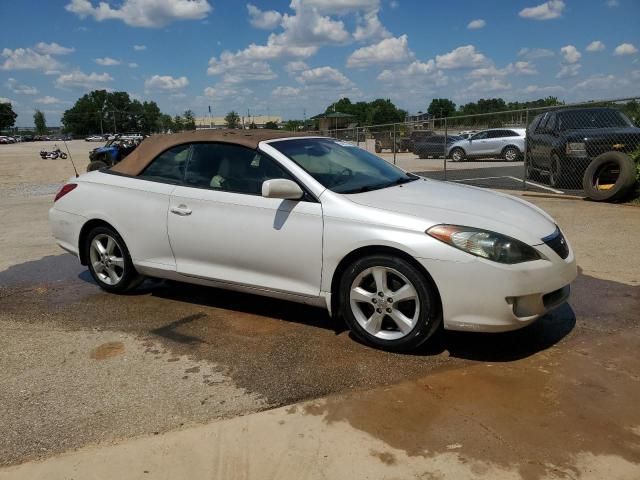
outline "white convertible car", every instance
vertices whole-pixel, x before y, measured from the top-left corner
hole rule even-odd
[[[151,137],[113,168],[83,174],[60,188],[49,216],[59,246],[77,256],[103,290],[119,293],[136,287],[146,275],[282,298],[327,308],[332,314],[342,316],[353,333],[369,345],[394,350],[410,350],[427,340],[438,328],[494,332],[521,328],[567,300],[571,283],[577,275],[573,251],[552,218],[537,207],[519,199],[491,191],[430,180],[406,172],[351,144],[328,138],[303,136],[277,131],[202,131]]]

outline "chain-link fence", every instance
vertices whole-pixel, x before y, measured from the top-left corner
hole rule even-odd
[[[584,187],[598,190],[604,195],[615,193],[618,183],[625,183],[627,177],[636,175],[634,162],[640,155],[640,97],[470,115],[458,115],[421,121],[359,127],[340,128],[316,132],[354,143],[404,168],[432,178],[492,188],[526,190],[554,193],[584,194]]]

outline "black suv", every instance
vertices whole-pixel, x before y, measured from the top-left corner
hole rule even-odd
[[[620,152],[628,155],[640,146],[640,131],[621,111],[604,107],[594,107],[592,108],[576,108],[543,113],[535,117],[527,130],[527,178],[531,178],[536,174],[542,172],[549,175],[549,184],[555,187],[560,186],[569,179],[580,181],[588,165],[598,156],[607,152]]]

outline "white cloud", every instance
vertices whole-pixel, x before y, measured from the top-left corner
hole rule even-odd
[[[615,48],[614,53],[617,56],[630,55],[634,54],[638,52],[638,50],[633,44],[629,43],[622,43]]]
[[[469,75],[471,78],[494,77],[498,77],[512,75],[534,75],[538,73],[535,67],[531,62],[525,61],[519,61],[517,62],[508,64],[508,65],[501,69],[499,69],[494,66],[485,67],[476,69],[470,72]]]
[[[578,64],[566,64],[568,65],[563,65],[561,66],[561,70],[559,72],[556,76],[558,78],[563,78],[577,76],[582,65]]]
[[[568,45],[561,48],[560,51],[566,64],[573,64],[578,63],[582,55],[574,45]]]
[[[4,103],[8,103],[12,105],[13,106],[19,105],[19,103],[14,100],[11,99],[6,97],[0,97],[0,104]]]
[[[467,24],[467,29],[481,29],[485,27],[487,22],[483,19],[476,19],[471,21]]]
[[[207,87],[204,89],[204,93],[207,98],[214,101],[227,101],[231,98],[233,98],[235,102],[240,102],[244,100],[244,98],[252,94],[253,90],[246,88],[239,88],[222,84],[219,84],[212,87]]]
[[[560,0],[550,0],[534,7],[525,8],[519,12],[519,17],[537,20],[547,20],[560,18],[565,7],[564,1]]]
[[[75,48],[64,47],[54,42],[48,44],[44,42],[40,42],[35,46],[35,50],[43,54],[56,55],[66,55],[71,53],[75,51]]]
[[[406,34],[399,37],[394,37],[381,40],[379,43],[357,49],[349,57],[347,61],[347,66],[353,68],[362,68],[377,64],[397,63],[405,61],[411,58],[413,54],[408,47],[408,39]]]
[[[384,27],[379,18],[377,9],[366,13],[364,16],[359,16],[357,28],[353,34],[354,39],[358,41],[362,41],[382,39],[391,37],[391,33]]]
[[[136,51],[145,51],[147,48],[147,46],[145,45],[134,45],[133,48]]]
[[[76,14],[81,18],[92,17],[98,22],[115,19],[120,20],[128,25],[136,27],[162,27],[172,22],[182,20],[200,20],[204,18],[211,12],[212,8],[207,0],[125,0],[117,3],[112,7],[109,1],[101,1],[96,7],[90,0],[72,0],[65,6],[66,10]]]
[[[41,54],[29,48],[18,48],[14,50],[3,48],[1,55],[5,60],[0,68],[3,70],[41,70],[48,74],[56,72],[62,65],[49,54]]]
[[[34,103],[39,104],[47,105],[64,103],[63,101],[55,97],[51,96],[46,96],[41,98],[34,100]]]
[[[567,90],[561,86],[547,86],[529,85],[522,90],[526,93],[533,94],[544,95],[561,93]]]
[[[464,91],[468,94],[485,93],[502,91],[509,90],[512,85],[502,79],[496,78],[490,78],[488,79],[481,79],[474,82],[469,85]]]
[[[314,8],[319,12],[325,14],[338,14],[343,15],[355,11],[369,11],[379,9],[380,4],[379,0],[292,0],[291,4],[293,9],[297,5],[303,4],[308,7]]]
[[[129,63],[128,62],[128,67],[131,68],[138,68],[139,65],[137,63],[133,62]]]
[[[223,81],[230,84],[251,81],[263,81],[273,79],[277,77],[267,62],[259,60],[252,60],[242,55],[233,54],[229,52],[223,52],[219,59],[212,58],[209,62],[209,66],[207,72],[210,75],[223,75]]]
[[[261,10],[252,4],[247,4],[247,8],[250,18],[250,24],[255,27],[261,29],[272,30],[279,26],[282,20],[282,14],[274,10],[264,11]]]
[[[599,41],[593,41],[586,47],[586,51],[589,52],[597,52],[602,51],[606,48],[604,43],[598,40]]]
[[[104,73],[100,74],[93,72],[91,74],[87,74],[79,70],[76,70],[67,74],[62,74],[57,78],[55,83],[58,88],[84,88],[88,89],[97,88],[104,88],[104,85],[114,80],[108,73]]]
[[[429,60],[426,62],[415,61],[403,68],[399,67],[394,69],[385,69],[378,75],[377,79],[383,83],[390,86],[400,87],[404,91],[413,93],[424,92],[424,90],[435,86],[439,87],[447,85],[449,79],[442,71],[437,69],[434,60]]]
[[[598,74],[590,77],[576,84],[574,88],[588,90],[601,90],[610,91],[614,88],[623,86],[628,84],[628,80],[617,77],[611,74],[610,75]]]
[[[346,76],[336,69],[328,66],[324,66],[304,71],[297,77],[298,81],[304,85],[325,86],[331,86],[346,87],[354,85]]]
[[[169,75],[162,76],[158,75],[154,75],[147,79],[144,84],[146,91],[155,90],[179,90],[187,86],[189,82],[186,76],[177,77],[173,77]]]
[[[5,83],[6,87],[14,93],[24,95],[34,95],[38,94],[38,90],[36,87],[20,84],[13,78],[8,78],[7,82]]]
[[[550,57],[552,57],[556,54],[551,50],[539,48],[521,48],[518,53],[518,56],[524,58],[531,60],[536,59]]]
[[[291,61],[286,64],[285,69],[288,73],[293,73],[309,69],[308,65],[303,61]]]
[[[94,59],[95,63],[96,63],[103,66],[116,66],[121,64],[121,61],[110,57],[105,57],[101,58],[96,58]]]
[[[475,46],[471,45],[468,45],[459,47],[448,53],[436,56],[436,64],[438,68],[444,69],[475,68],[483,66],[489,63],[487,58],[481,53],[476,51]]]
[[[297,88],[289,86],[279,86],[274,89],[271,93],[272,96],[279,97],[294,97],[299,95],[301,90]]]

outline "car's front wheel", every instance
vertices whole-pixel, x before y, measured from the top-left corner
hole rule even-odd
[[[460,148],[455,148],[451,151],[450,156],[453,161],[457,162],[461,161],[465,159],[465,151]]]
[[[340,287],[340,298],[341,312],[352,333],[365,343],[380,348],[396,351],[408,351],[416,348],[427,340],[437,329],[442,322],[436,293],[423,274],[409,262],[401,258],[388,255],[373,255],[359,259],[349,266],[342,276]]]
[[[515,147],[508,147],[503,150],[502,155],[503,153],[503,157],[506,161],[510,162],[517,161],[520,156],[520,151]]]
[[[102,289],[114,293],[123,293],[132,289],[139,285],[144,278],[136,272],[127,248],[123,240],[115,230],[105,226],[101,226],[93,229],[86,238],[84,247],[90,273],[96,282]]]

